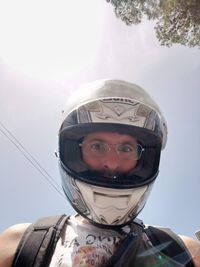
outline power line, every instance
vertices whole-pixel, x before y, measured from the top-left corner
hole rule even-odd
[[[62,191],[60,190],[61,188],[60,186],[54,179],[41,165],[21,143],[3,124],[1,121],[0,124],[3,129],[0,128],[1,133],[17,148],[20,152],[32,165],[45,179],[63,198],[64,196],[64,195]]]

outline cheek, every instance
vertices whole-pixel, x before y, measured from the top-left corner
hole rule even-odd
[[[103,169],[106,164],[106,160],[105,157],[101,158],[95,158],[88,155],[83,155],[83,160],[86,165],[93,170],[99,171]],[[137,163],[137,161],[122,160],[120,161],[119,159],[118,163],[117,170],[118,171],[122,173],[127,173],[132,170],[132,169],[136,167]]]
[[[85,164],[93,170],[100,170],[102,168],[102,164],[100,159],[94,158],[88,155],[83,155],[83,160]]]
[[[126,161],[122,161],[119,166],[118,169],[118,171],[125,173],[128,173],[129,172],[136,167],[137,163],[137,161],[131,162],[133,161],[124,160]]]

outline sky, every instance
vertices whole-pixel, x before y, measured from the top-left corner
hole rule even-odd
[[[136,26],[127,26],[120,20],[115,17],[112,6],[104,0],[83,0],[72,1],[34,0],[0,1],[0,143],[0,166],[1,170],[0,203],[1,218],[0,231],[16,223],[31,222],[42,216],[46,216],[64,213],[69,214],[75,213],[66,199],[53,188],[42,174],[25,157],[8,138],[5,127],[37,161],[52,178],[60,185],[60,179],[57,160],[54,153],[57,147],[57,135],[61,120],[61,112],[68,97],[80,84],[98,79],[108,78],[123,79],[140,85],[152,96],[159,105],[168,123],[168,140],[166,148],[162,153],[160,168],[160,172],[145,208],[139,216],[146,224],[161,225],[170,228],[179,234],[195,237],[195,231],[200,229],[200,214],[199,210],[200,196],[199,152],[200,146],[200,108],[199,104],[200,94],[199,86],[200,82],[200,50],[196,48],[189,48],[175,44],[172,48],[162,47],[156,38],[153,27],[153,23],[145,20]]]

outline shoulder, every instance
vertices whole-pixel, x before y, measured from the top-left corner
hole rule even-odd
[[[5,230],[0,236],[0,267],[11,267],[12,263],[15,253],[16,249],[23,234],[27,228],[30,224],[16,224],[18,225],[14,225]]]
[[[190,237],[180,235],[179,237],[181,238],[185,245],[188,249],[192,257],[193,261],[195,265],[195,267],[200,267],[200,243],[196,241]]]

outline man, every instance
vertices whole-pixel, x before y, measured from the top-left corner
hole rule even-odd
[[[90,84],[82,88],[69,99],[66,109],[63,113],[63,121],[59,133],[59,159],[63,190],[74,209],[77,211],[77,215],[71,216],[67,222],[57,243],[49,265],[50,267],[59,266],[66,267],[71,266],[75,267],[82,266],[86,267],[95,266],[193,266],[200,267],[200,244],[189,237],[174,237],[183,249],[183,253],[172,256],[169,256],[166,252],[171,242],[166,242],[155,245],[148,233],[148,227],[144,225],[136,218],[144,206],[158,174],[160,155],[161,150],[165,148],[167,137],[167,128],[165,120],[158,106],[142,88],[128,82],[116,80],[102,80]],[[14,226],[6,230],[0,237],[0,267],[8,267],[12,266],[14,255],[19,242],[28,224]]]

